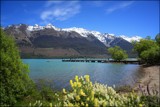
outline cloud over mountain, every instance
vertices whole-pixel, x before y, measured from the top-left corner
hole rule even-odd
[[[78,1],[65,1],[57,2],[59,1],[55,2],[57,1],[52,2],[54,1],[48,1],[45,6],[47,8],[43,11],[42,11],[41,15],[41,19],[44,21],[48,22],[56,20],[63,21],[69,19],[71,17],[72,17],[80,12],[80,9],[81,7]]]
[[[117,10],[126,8],[127,7],[134,3],[134,1],[126,1],[124,2],[117,4],[119,5],[114,5],[106,9],[107,14],[108,13],[111,13]]]

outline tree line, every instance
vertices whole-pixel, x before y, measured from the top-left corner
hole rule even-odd
[[[134,42],[134,41],[132,42],[133,46],[134,46],[133,51],[137,52],[138,56],[138,58],[142,63],[147,64],[160,64],[160,33],[156,35],[155,40],[151,40],[149,36],[148,36],[144,39],[142,39],[138,42]],[[114,46],[116,47],[112,47],[107,50],[111,56],[112,58],[113,59],[117,61],[123,60],[127,58],[128,58],[128,56],[125,50],[122,49],[118,46]]]

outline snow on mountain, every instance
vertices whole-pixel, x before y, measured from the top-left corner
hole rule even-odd
[[[34,31],[46,29],[54,29],[58,31],[62,30],[59,28],[57,28],[51,24],[49,24],[45,26],[40,26],[37,24],[33,25],[35,26],[29,26],[28,25],[27,30],[32,31]]]
[[[106,43],[106,40],[104,36],[102,36],[104,35],[99,32],[95,31],[91,31],[92,34],[100,41],[104,44]]]
[[[143,38],[139,36],[128,37],[124,35],[119,36],[115,36],[115,34],[111,34],[105,33],[107,34],[101,34],[100,32],[96,31],[90,31],[82,28],[78,28],[75,27],[71,28],[66,28],[61,30],[66,31],[74,31],[78,33],[82,36],[85,37],[89,37],[86,35],[92,34],[100,41],[106,45],[108,44],[106,43],[108,39],[111,43],[115,38],[122,38],[127,41],[130,42],[134,41],[138,41]]]
[[[135,41],[139,41],[141,38],[142,40],[142,38],[138,36],[128,37],[124,35],[116,36],[114,34],[110,34],[106,33],[103,34],[97,31],[93,31],[87,30],[83,28],[75,28],[77,27],[67,28],[61,29],[56,27],[51,24],[47,24],[46,26],[41,26],[37,24],[33,25],[35,26],[28,26],[27,29],[29,31],[36,31],[46,29],[53,29],[57,31],[65,31],[69,32],[74,31],[78,33],[83,37],[87,37],[92,34],[94,36],[100,41],[107,46],[109,46],[110,43],[116,38],[122,38],[127,41],[130,42]],[[17,28],[18,28],[22,25],[20,24],[18,25],[13,25]],[[9,27],[12,25],[7,26]]]
[[[86,37],[87,37],[88,33],[89,34],[91,33],[87,30],[86,29],[73,27],[74,28],[66,28],[61,30],[69,32],[72,31],[74,31],[80,34],[81,36]]]
[[[103,43],[107,42],[105,41],[105,37],[99,32],[95,31],[90,31],[82,28],[78,28],[74,27],[72,28],[66,28],[61,30],[65,31],[69,31],[67,32],[74,31],[78,33],[83,37],[88,37],[88,35],[92,34],[93,35],[100,41]]]
[[[115,39],[116,36],[113,34],[106,33],[102,35],[104,36],[104,37],[111,40],[114,39]]]
[[[44,27],[44,28],[53,29],[59,31],[62,29],[56,27],[49,23],[49,24]]]
[[[66,32],[74,31],[78,33],[83,37],[88,37],[89,33],[90,34],[94,35],[97,39],[106,45],[107,45],[106,42],[108,40],[110,40],[110,42],[116,38],[114,37],[119,37],[124,39],[128,41],[129,42],[135,41],[139,41],[141,38],[142,40],[142,38],[138,36],[128,37],[124,35],[116,36],[114,34],[110,34],[106,33],[107,34],[101,34],[100,32],[96,31],[90,31],[83,28],[75,28],[77,27],[67,28],[61,29],[56,27],[51,24],[49,24],[45,26],[40,26],[37,24],[33,25],[35,26],[28,26],[27,30],[32,31],[34,31],[46,29],[53,29],[59,31],[68,31]]]
[[[45,28],[42,26],[38,26],[40,25],[36,24],[33,26],[29,26],[28,25],[27,30],[32,31],[43,30]]]
[[[142,37],[138,36],[126,37],[128,36],[122,35],[120,36],[118,36],[128,41],[129,42],[136,41],[140,41],[141,38],[142,40]]]

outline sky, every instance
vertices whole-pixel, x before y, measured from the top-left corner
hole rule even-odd
[[[114,34],[118,36],[123,35],[125,35],[129,37],[136,36],[140,36],[144,38],[147,36],[151,36],[151,38],[155,38],[155,35],[159,33],[159,24],[160,16],[159,18],[160,13],[159,10],[160,6],[160,2],[158,1],[80,1],[76,0],[72,1],[62,1],[58,0],[44,1],[43,0],[39,1],[33,0],[35,1],[11,1],[7,0],[7,1],[2,0],[1,3],[1,27],[5,27],[12,24],[22,24],[33,25],[37,24],[42,26],[46,25],[50,23],[59,28],[63,28],[76,27],[84,28],[88,30],[98,31],[102,33],[107,33]]]

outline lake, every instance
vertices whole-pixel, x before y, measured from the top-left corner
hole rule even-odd
[[[68,89],[70,87],[69,82],[69,80],[74,78],[76,76],[74,75],[82,76],[87,75],[85,74],[90,75],[91,80],[94,84],[94,82],[98,82],[104,84],[106,84],[110,86],[117,85],[115,86],[129,85],[133,86],[135,82],[136,81],[141,77],[144,75],[141,71],[141,67],[140,65],[132,64],[126,64],[106,63],[98,63],[78,62],[62,62],[62,60],[60,59],[23,59],[23,61],[24,63],[29,65],[30,69],[30,73],[29,74],[33,81],[37,83],[39,82],[37,81],[43,80],[47,82],[52,88],[58,90],[63,88],[67,88]]]

